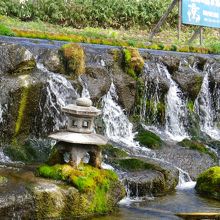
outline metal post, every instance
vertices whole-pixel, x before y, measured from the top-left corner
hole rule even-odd
[[[182,17],[182,0],[179,0],[178,3],[178,40],[180,40],[181,33],[181,29]]]
[[[161,18],[150,34],[149,36],[149,40],[152,40],[154,36],[159,30],[159,29],[162,25],[168,16],[169,14],[173,9],[177,3],[178,0],[173,0],[173,1],[170,5],[166,12],[165,13]]]
[[[201,25],[200,30],[200,47],[203,43],[203,27]]]

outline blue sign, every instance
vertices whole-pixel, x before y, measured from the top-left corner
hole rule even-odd
[[[218,28],[220,28],[220,0],[182,0],[182,23],[186,24],[190,24],[194,25],[211,27]]]

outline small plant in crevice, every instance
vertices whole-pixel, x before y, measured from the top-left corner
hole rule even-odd
[[[124,61],[124,66],[125,70],[129,76],[130,75],[132,78],[137,79],[139,77],[143,69],[144,65],[144,61],[137,48],[134,48],[128,47],[123,49]]]
[[[81,45],[73,43],[69,43],[71,44],[66,44],[61,48],[61,52],[64,58],[63,60],[64,62],[67,73],[71,75],[74,78],[76,78],[85,72],[85,57],[84,50],[81,46]]]

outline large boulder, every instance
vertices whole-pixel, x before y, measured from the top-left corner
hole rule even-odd
[[[197,192],[205,196],[219,200],[220,200],[220,167],[218,166],[214,166],[216,167],[212,167],[207,170],[199,175],[195,188]]]
[[[0,61],[1,65],[0,66],[0,76],[7,73],[14,75],[22,75],[27,74],[31,72],[35,66],[35,62],[34,57],[30,51],[24,47],[19,45],[13,44],[6,44],[2,43],[1,45],[0,43]]]
[[[0,185],[1,190],[0,199],[0,208],[1,218],[6,219],[11,219],[12,217],[22,219],[34,219],[38,220],[47,218],[49,219],[56,218],[69,219],[83,217],[90,217],[94,215],[104,214],[113,211],[117,206],[117,202],[123,198],[125,194],[125,191],[121,183],[115,178],[110,179],[108,178],[102,180],[103,176],[95,177],[85,184],[84,180],[87,178],[82,177],[76,178],[76,184],[75,186],[67,184],[62,181],[57,181],[35,177],[30,167],[26,168],[6,169],[11,171],[5,174],[5,170],[0,169],[0,174],[3,173],[8,182],[7,186]],[[69,169],[65,166],[65,175],[67,175]],[[101,175],[109,171],[100,170]],[[72,177],[81,171],[76,170]],[[97,181],[95,186],[93,181]],[[94,173],[91,169],[92,174],[94,175]]]
[[[189,145],[190,146],[179,146],[182,144],[169,143],[168,145],[164,145],[164,147],[158,150],[155,150],[157,159],[158,158],[160,158],[180,168],[189,173],[190,177],[194,180],[196,180],[199,174],[205,170],[212,166],[215,166],[217,163],[217,157],[214,153],[207,149],[200,149],[200,144],[197,149],[195,148],[193,143],[193,147],[190,147],[191,143],[191,141]]]

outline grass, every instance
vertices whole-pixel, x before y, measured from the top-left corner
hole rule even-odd
[[[220,53],[220,45],[219,40],[220,34],[217,29],[205,28],[204,31],[204,42],[202,47],[198,45],[199,40],[195,40],[192,45],[188,45],[187,41],[192,35],[195,29],[193,26],[183,26],[182,31],[181,40],[177,41],[177,30],[167,25],[163,26],[163,29],[155,37],[153,42],[149,42],[148,38],[151,29],[147,28],[144,30],[134,28],[127,30],[122,28],[117,30],[110,28],[106,29],[102,28],[96,28],[88,27],[80,29],[51,24],[40,21],[33,21],[29,22],[21,21],[18,19],[5,16],[0,16],[0,24],[10,31],[3,34],[0,30],[1,35],[10,35],[14,34],[15,36],[35,38],[58,40],[62,40],[74,42],[79,42],[120,46],[130,46],[140,48],[144,48],[160,50],[167,50],[183,52],[213,53]]]

